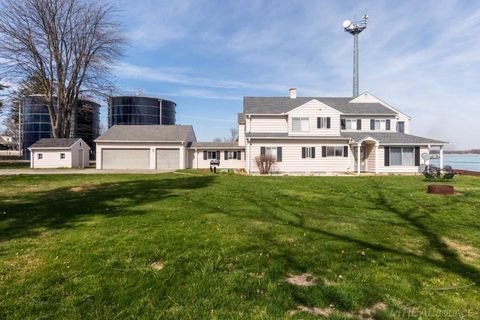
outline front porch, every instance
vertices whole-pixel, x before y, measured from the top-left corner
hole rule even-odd
[[[360,141],[352,141],[350,144],[350,149],[353,156],[353,170],[357,175],[369,173],[371,174],[392,173],[417,173],[419,165],[428,165],[429,161],[423,156],[430,153],[433,148],[438,148],[440,168],[444,167],[443,151],[444,145],[442,144],[431,145],[405,144],[400,145],[384,144],[370,136]]]

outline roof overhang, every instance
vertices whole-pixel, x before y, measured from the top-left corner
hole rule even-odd
[[[246,137],[246,139],[251,140],[251,139],[260,140],[352,140],[349,138],[337,136],[331,137],[322,137],[302,136],[278,136],[276,137]]]
[[[178,143],[183,144],[187,142],[188,141],[164,141],[146,140],[94,140],[94,142],[99,143]]]

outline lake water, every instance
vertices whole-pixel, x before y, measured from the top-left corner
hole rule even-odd
[[[475,171],[480,171],[480,154],[444,154],[444,165],[449,165],[455,169],[461,169]],[[439,166],[439,160],[431,160],[431,165]]]

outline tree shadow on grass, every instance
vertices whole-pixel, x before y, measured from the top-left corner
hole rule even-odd
[[[10,240],[16,238],[28,236],[37,236],[40,228],[55,229],[68,228],[89,215],[117,216],[138,215],[145,213],[139,206],[176,197],[182,192],[208,187],[216,177],[210,176],[192,176],[176,178],[165,178],[160,175],[158,179],[130,180],[99,184],[89,184],[89,179],[85,179],[85,184],[75,187],[70,186],[44,191],[19,193],[14,196],[0,200],[0,207],[0,217],[0,241]]]
[[[430,211],[434,214],[436,210],[442,210],[441,203],[429,202],[422,203],[418,198],[410,196],[409,191],[400,192],[372,182],[368,187],[368,192],[362,192],[357,195],[350,195],[351,200],[362,200],[357,203],[368,203],[364,209],[372,210],[372,203],[375,209],[381,212],[392,214],[399,218],[397,225],[415,231],[436,255],[432,255],[432,252],[423,253],[410,252],[400,247],[383,243],[374,237],[370,238],[364,237],[356,237],[345,233],[341,234],[321,227],[309,225],[305,212],[302,212],[299,201],[295,197],[283,194],[281,196],[281,202],[276,199],[269,197],[259,199],[252,196],[245,195],[244,200],[246,204],[255,209],[254,212],[246,211],[238,212],[227,210],[225,214],[272,224],[288,226],[299,229],[304,232],[311,232],[344,242],[354,244],[362,248],[369,248],[379,252],[389,253],[402,257],[407,257],[439,268],[445,271],[456,274],[476,284],[480,284],[480,271],[474,267],[462,261],[458,254],[453,250],[442,240],[442,236],[426,223],[421,221]],[[321,203],[317,201],[307,200],[308,205],[302,208],[318,208],[318,212],[326,212],[330,215],[336,213],[329,210],[328,205],[335,205],[337,211],[351,210],[356,206],[343,203]],[[293,268],[303,272],[302,266],[289,255],[289,249],[279,252],[282,260]],[[391,221],[386,224],[392,226]],[[289,202],[292,205],[284,205]],[[372,219],[366,217],[367,221]]]

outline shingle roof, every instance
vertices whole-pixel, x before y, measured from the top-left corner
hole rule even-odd
[[[356,142],[361,141],[366,138],[370,137],[378,141],[382,144],[438,144],[447,144],[447,142],[432,139],[406,134],[394,132],[342,132],[341,134],[343,137],[350,138]]]
[[[210,148],[208,149],[215,148],[221,149],[225,148],[232,149],[230,148],[244,149],[244,147],[239,146],[238,142],[193,142],[190,147],[191,148]]]
[[[31,149],[38,148],[68,148],[70,147],[79,140],[81,139],[79,138],[44,138],[31,145],[29,148]]]
[[[396,115],[396,112],[379,103],[349,103],[354,98],[348,97],[298,97],[294,99],[287,97],[244,97],[244,114],[277,114],[286,113],[314,99],[319,101],[345,114],[358,115]]]
[[[158,142],[181,142],[179,141],[187,142],[196,141],[195,134],[192,125],[114,125],[107,132],[95,140],[97,142],[113,141]]]
[[[247,132],[246,135],[246,137],[288,137],[288,133],[287,132],[283,133],[274,132],[274,133],[256,132]]]

